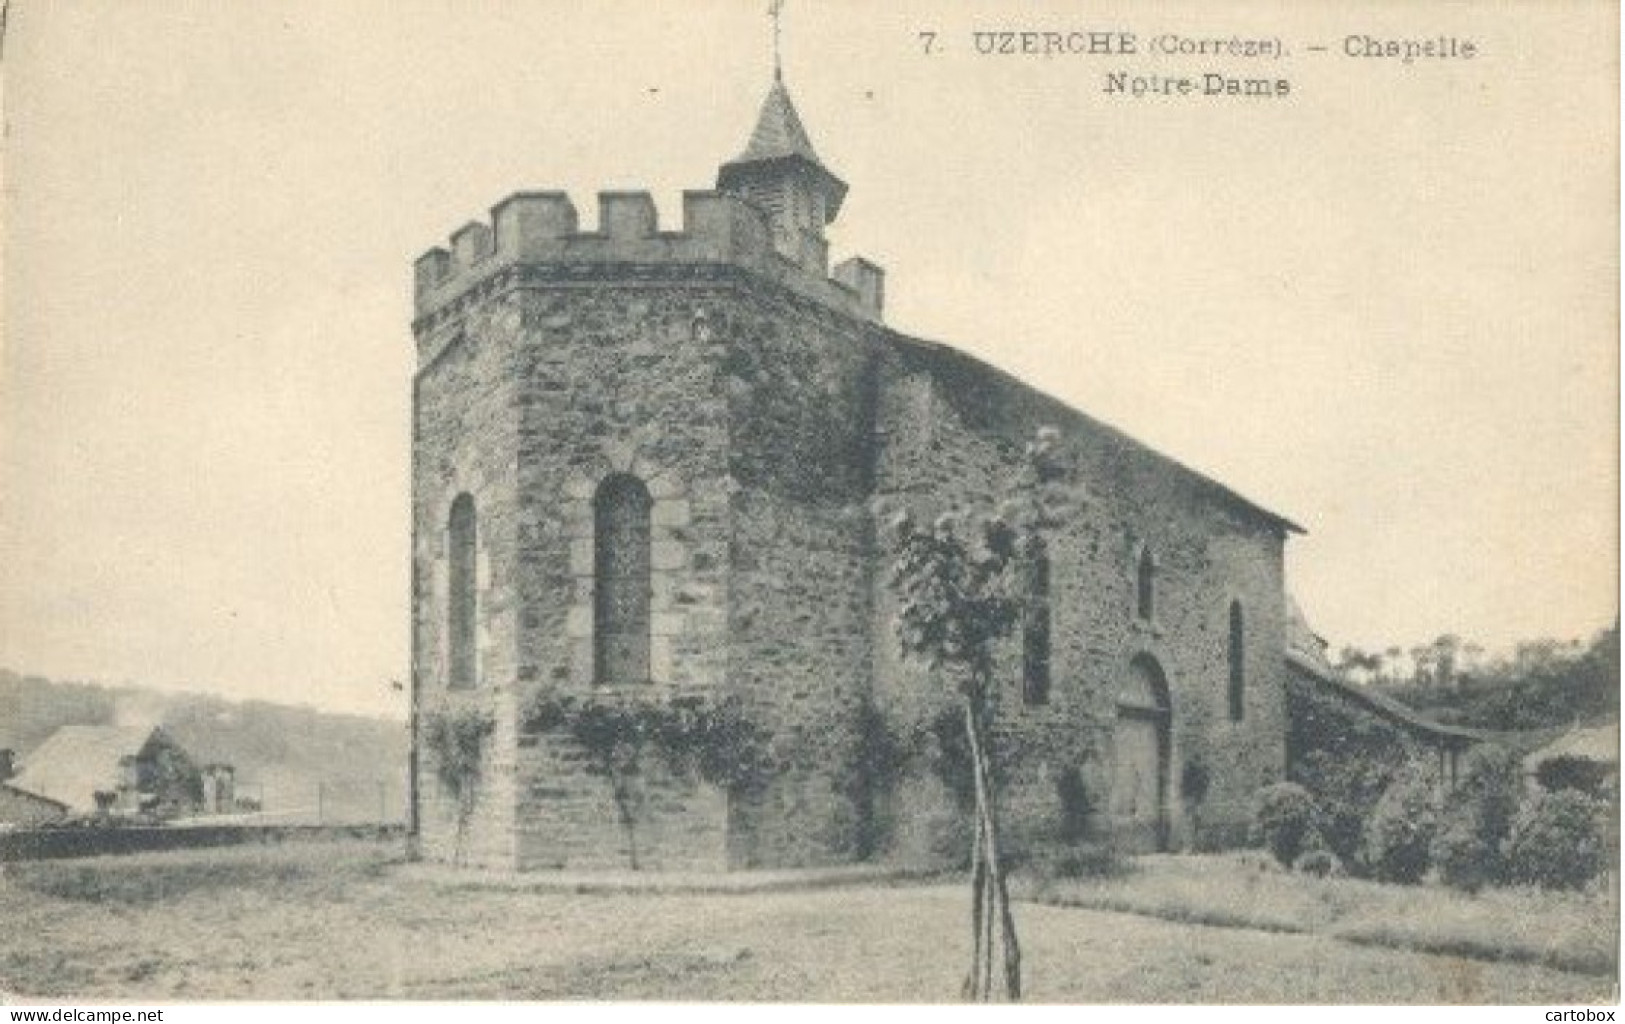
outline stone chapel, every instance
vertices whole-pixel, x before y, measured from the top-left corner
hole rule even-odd
[[[919,517],[996,503],[1038,427],[1056,427],[1077,457],[1090,502],[1048,542],[1020,634],[1005,653],[998,704],[1003,816],[1015,857],[1094,835],[1140,850],[1219,846],[1240,840],[1256,790],[1285,772],[1283,543],[1299,527],[1228,488],[969,355],[886,324],[884,270],[859,256],[831,264],[824,228],[839,215],[848,185],[818,157],[783,81],[776,75],[743,151],[719,167],[714,190],[684,194],[680,231],[660,230],[649,194],[602,192],[597,223],[584,226],[564,193],[516,192],[415,263],[412,583],[413,827],[424,855],[511,869],[625,867],[626,850],[610,788],[568,738],[532,726],[526,711],[541,693],[736,699],[767,739],[768,777],[747,791],[651,772],[642,782],[638,840],[644,868],[703,869],[848,863],[943,864],[964,855],[965,811],[933,762],[929,724],[950,698],[898,651],[886,578],[889,555],[878,509],[908,508]],[[485,708],[494,726],[480,749],[476,791],[464,804],[437,770],[424,723],[454,707]],[[877,772],[872,748],[877,727],[913,752]]]

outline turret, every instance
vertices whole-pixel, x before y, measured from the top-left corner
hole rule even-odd
[[[762,211],[768,220],[775,250],[805,269],[826,274],[828,258],[823,228],[835,219],[847,190],[846,184],[823,165],[816,154],[780,76],[776,76],[759,112],[757,123],[744,152],[718,169],[717,190],[741,197]]]

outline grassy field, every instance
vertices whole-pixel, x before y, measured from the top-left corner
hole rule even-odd
[[[466,884],[459,876],[418,870],[382,846],[350,843],[188,852],[8,866],[0,898],[0,986],[15,997],[137,1000],[308,999],[727,1000],[925,1002],[953,1000],[966,954],[967,894],[958,882],[746,894],[561,894]],[[1323,921],[1305,932],[1218,927],[1108,910],[1023,902],[1017,909],[1031,999],[1050,1002],[1453,1003],[1579,1003],[1611,998],[1613,975],[1386,948],[1368,935],[1357,944],[1338,937],[1338,929],[1360,919],[1349,910],[1322,910]],[[1132,877],[1097,887],[1141,898],[1185,884],[1158,861]],[[1217,864],[1199,892],[1213,894],[1238,877],[1237,863],[1220,858],[1168,858],[1182,870]],[[1291,910],[1279,896],[1251,904],[1285,920]],[[1074,883],[1045,899],[1082,898],[1090,884]],[[1353,897],[1334,887],[1336,907]]]
[[[1618,969],[1618,903],[1608,892],[1554,893],[1528,889],[1489,889],[1470,897],[1440,886],[1398,886],[1345,878],[1320,878],[1283,871],[1261,854],[1248,852],[1199,857],[1167,856],[1140,858],[1133,870],[1118,878],[1077,882],[1057,881],[1020,887],[1025,896],[1052,905],[1131,912],[1179,922],[1334,937],[1346,942],[1504,962],[1534,963],[1571,971],[1612,976]]]

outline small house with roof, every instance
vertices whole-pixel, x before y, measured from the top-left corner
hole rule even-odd
[[[136,727],[71,725],[62,727],[22,762],[21,771],[4,785],[21,801],[31,801],[36,808],[44,802],[58,806],[63,815],[147,813],[166,818],[199,811],[203,796],[201,774],[189,754],[161,727]]]
[[[1526,755],[1522,762],[1525,775],[1535,784],[1547,790],[1573,788],[1599,792],[1611,779],[1616,786],[1619,774],[1621,737],[1619,723],[1615,723],[1588,727],[1575,726]]]

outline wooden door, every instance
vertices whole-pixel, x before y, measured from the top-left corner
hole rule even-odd
[[[1139,852],[1168,848],[1169,812],[1170,709],[1166,681],[1157,662],[1144,655],[1132,662],[1119,694],[1113,744],[1113,765],[1110,810],[1116,839],[1128,850]]]

